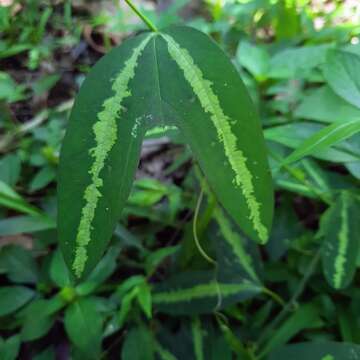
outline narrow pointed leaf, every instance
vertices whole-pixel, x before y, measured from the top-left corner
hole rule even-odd
[[[313,136],[320,131],[324,129],[323,125],[310,122],[294,122],[289,124],[272,127],[265,130],[264,133],[266,139],[286,146],[292,149],[296,149],[304,143],[308,138]],[[319,149],[311,155],[315,157],[326,161],[342,163],[343,162],[354,162],[360,160],[360,152],[357,146],[356,135],[353,140],[349,138],[336,145],[336,146],[323,149]]]
[[[174,276],[168,280],[156,286],[154,290],[153,297],[154,307],[161,312],[173,314],[193,314],[210,313],[215,309],[219,309],[252,297],[258,294],[262,291],[262,287],[247,281],[238,281],[234,282],[216,281],[213,272],[190,272]]]
[[[356,264],[359,251],[358,238],[360,231],[359,221],[360,215],[360,204],[349,192],[342,192],[334,205],[329,209],[324,218],[322,224],[322,231],[325,231],[325,236],[323,244],[322,258],[324,273],[329,284],[336,289],[341,289],[347,287],[352,281],[356,268]]]
[[[191,327],[192,333],[193,344],[194,348],[195,358],[197,360],[204,360],[203,345],[203,333],[200,320],[199,317],[195,317],[192,321]]]
[[[283,161],[282,165],[289,164],[299,160],[305,156],[315,154],[319,151],[322,151],[335,144],[350,137],[356,133],[360,132],[360,120],[355,120],[343,123],[345,122],[340,122],[332,124],[322,129],[311,136],[307,139],[292,153]]]
[[[0,180],[0,207],[4,206],[5,207],[11,209],[34,216],[38,215],[42,212],[29,204],[18,194],[8,185],[4,182]]]
[[[276,329],[276,331],[270,339],[262,351],[262,355],[268,354],[269,352],[282,346],[285,344],[297,334],[303,330],[306,329],[321,327],[323,324],[321,319],[319,315],[319,309],[313,303],[307,303],[309,304],[300,305],[298,309],[292,314],[280,325]]]
[[[220,202],[245,232],[254,239],[264,244],[267,240],[272,219],[273,203],[272,183],[267,164],[265,147],[259,120],[254,107],[237,71],[223,52],[201,32],[186,27],[174,27],[167,30],[156,39],[159,65],[160,87],[162,98],[163,110],[181,131],[189,144],[203,171]],[[171,82],[171,92],[167,89]]]
[[[151,89],[152,82],[142,83],[143,71],[139,71],[141,61],[146,61],[145,50],[151,39],[151,35],[146,34],[128,41],[98,62],[86,79],[76,99],[61,152],[58,195],[59,199],[59,231],[60,241],[65,260],[77,277],[81,277],[92,269],[102,256],[130,190],[136,168],[138,164],[140,147],[145,130],[145,118],[149,111],[149,102],[143,100],[141,108],[138,104],[138,99],[144,99]]]

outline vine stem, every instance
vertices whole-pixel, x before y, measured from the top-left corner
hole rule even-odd
[[[267,295],[274,301],[283,307],[287,306],[286,305],[285,301],[281,298],[281,296],[276,293],[265,287],[263,289],[262,287],[262,292]]]
[[[217,280],[218,272],[218,263],[213,258],[208,255],[202,247],[199,240],[197,231],[198,217],[200,210],[201,203],[204,195],[204,190],[202,189],[199,196],[196,206],[193,222],[193,235],[195,244],[198,250],[205,260],[206,260],[213,265],[215,270],[214,275],[214,282],[217,290],[218,300],[216,305],[213,312],[215,312],[221,307],[222,301],[222,296],[220,286]],[[211,214],[213,210],[213,205],[210,204],[210,215],[207,210],[205,216],[206,214],[205,223],[207,224],[211,218]]]
[[[147,26],[150,30],[154,32],[158,32],[158,30],[154,24],[138,9],[132,1],[133,0],[125,0],[125,1],[128,5],[136,14]]]
[[[193,235],[196,246],[198,250],[203,257],[205,259],[210,263],[216,266],[217,266],[217,262],[208,255],[202,247],[199,240],[197,233],[197,229],[198,217],[202,200],[204,194],[204,190],[201,190],[196,206],[193,222]]]

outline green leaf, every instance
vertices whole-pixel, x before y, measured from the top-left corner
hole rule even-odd
[[[32,88],[36,96],[40,96],[47,92],[52,88],[53,88],[60,78],[60,74],[53,74],[51,75],[46,75],[42,77],[36,81],[32,84]]]
[[[289,164],[293,162],[297,161],[305,156],[311,155],[323,150],[341,141],[346,139],[359,132],[360,132],[360,119],[354,121],[335,123],[330,125],[322,129],[311,136],[307,139],[293,152],[282,162],[282,165]]]
[[[4,219],[0,221],[0,236],[20,234],[23,233],[31,233],[56,228],[56,223],[52,218],[42,215],[37,216],[17,216]]]
[[[196,360],[204,360],[203,345],[203,335],[201,326],[201,322],[199,318],[200,317],[195,317],[192,322],[191,326],[192,332],[192,336],[194,349],[195,357]]]
[[[343,176],[323,170],[319,164],[311,159],[300,160],[302,161],[294,167],[287,167],[287,171],[279,172],[280,164],[283,157],[287,150],[273,143],[268,143],[272,150],[272,156],[274,176],[275,183],[281,188],[290,191],[312,198],[318,198],[324,196],[328,198],[331,186],[337,187],[346,186]]]
[[[4,287],[0,287],[0,316],[8,315],[21,307],[27,303],[35,295],[34,291],[28,288],[20,286],[8,286]]]
[[[53,326],[55,321],[55,316],[41,316],[34,320],[34,318],[27,317],[23,325],[21,332],[21,337],[22,341],[33,341],[41,338],[45,336],[50,330]],[[32,315],[33,317],[36,315]]]
[[[310,73],[311,70],[325,62],[327,52],[330,46],[328,45],[319,45],[315,46],[309,46],[294,48],[288,48],[277,53],[270,59],[270,70],[268,75],[270,78],[283,79],[301,77],[307,77]]]
[[[213,272],[186,272],[176,275],[156,286],[153,293],[152,298],[154,306],[161,312],[172,314],[191,314],[210,313],[216,308],[223,308],[229,305],[246,299],[254,296],[262,291],[262,287],[247,281],[227,282],[223,281],[219,282],[215,280]]]
[[[118,324],[120,328],[123,326],[127,319],[127,317],[132,308],[133,300],[136,299],[139,292],[139,288],[138,287],[134,287],[131,291],[125,294],[122,298],[122,300],[118,318]]]
[[[15,102],[23,99],[26,97],[24,92],[25,92],[26,87],[23,85],[18,85],[12,78],[9,74],[0,71],[0,100],[5,100],[8,102]]]
[[[207,349],[207,353],[209,354],[210,360],[216,360],[220,359],[225,360],[230,360],[233,358],[231,349],[229,345],[228,345],[226,341],[225,336],[219,336],[218,334],[214,334],[216,335],[211,340],[211,342],[206,345]]]
[[[340,343],[324,341],[312,343],[301,343],[288,345],[274,351],[269,358],[269,360],[308,360],[356,360],[360,355],[360,346],[348,343]]]
[[[4,207],[16,210],[22,213],[25,213],[31,215],[39,215],[40,211],[31,205],[26,202],[22,197],[13,190],[7,184],[0,180],[0,205],[4,206]]]
[[[159,356],[161,360],[177,360],[175,356],[162,346],[160,343],[156,342],[155,344],[155,348],[157,353]]]
[[[152,318],[152,300],[151,289],[144,277],[140,275],[136,275],[128,278],[119,286],[116,292],[116,296],[121,298],[121,305],[119,315],[119,325],[120,327],[124,324],[131,309],[134,299],[138,299],[137,300],[141,308],[148,318]]]
[[[150,253],[146,258],[145,262],[145,266],[146,272],[148,277],[152,275],[155,271],[158,266],[168,257],[178,252],[179,248],[178,246],[170,246],[168,247],[164,247],[156,250]]]
[[[342,341],[347,342],[358,343],[359,335],[357,328],[357,317],[354,313],[352,307],[344,306],[338,306],[337,311],[338,324],[341,336]]]
[[[85,281],[78,285],[76,288],[77,293],[82,296],[88,295],[101,285],[116,269],[117,261],[116,261],[120,251],[120,247],[116,246],[111,246],[106,254],[100,261],[89,275],[85,280]]]
[[[352,162],[344,164],[347,169],[351,174],[353,176],[357,179],[360,180],[360,161],[356,161],[358,162]]]
[[[1,249],[0,254],[0,268],[6,273],[8,277],[12,282],[19,283],[36,283],[38,279],[38,268],[36,263],[30,251],[25,249],[20,246],[10,245],[12,246],[7,246]]]
[[[148,251],[142,244],[140,239],[132,233],[124,226],[120,223],[118,223],[115,229],[114,235],[118,240],[123,247],[128,248],[135,248],[142,254],[147,253]]]
[[[305,95],[293,114],[298,118],[314,120],[328,123],[340,121],[348,121],[355,120],[360,118],[360,110],[346,101],[335,93],[330,87],[326,85],[311,91]]]
[[[33,357],[33,360],[56,360],[56,355],[54,349],[51,347],[49,347],[47,348],[38,354]]]
[[[17,182],[19,178],[21,169],[21,162],[20,157],[14,154],[10,154],[1,158],[0,163],[0,181],[2,181],[6,183],[10,186],[14,186]]]
[[[265,49],[259,46],[254,45],[247,41],[241,41],[237,50],[236,57],[237,61],[247,70],[259,81],[265,80],[266,79],[269,68],[270,57]]]
[[[43,168],[34,176],[29,185],[29,190],[30,192],[34,192],[41,189],[45,187],[56,178],[56,172],[54,168],[48,166]]]
[[[152,301],[151,290],[150,286],[146,283],[144,281],[144,283],[138,286],[139,292],[138,290],[137,298],[140,305],[143,311],[149,319],[150,318],[152,317]]]
[[[342,97],[348,102],[360,109],[360,75],[359,71],[360,65],[360,57],[354,54],[348,52],[337,50],[333,50],[328,53],[326,65],[325,63],[323,72],[326,80],[335,93]]]
[[[121,298],[128,292],[135,287],[144,283],[147,280],[141,275],[135,275],[130,277],[129,277],[123,282],[121,284],[117,289],[116,291],[116,295]]]
[[[322,252],[322,258],[324,274],[329,284],[336,289],[341,289],[347,287],[352,281],[356,268],[357,257],[359,253],[358,236],[360,232],[359,220],[360,214],[360,203],[351,193],[344,191],[340,195],[335,203],[329,209],[323,218],[321,226],[321,230],[324,234],[324,238]]]
[[[148,103],[148,93],[153,92],[151,81],[143,83],[144,69],[139,69],[139,60],[148,61],[148,55],[144,59],[141,55],[151,39],[151,35],[144,34],[128,41],[98,62],[83,84],[74,106],[61,152],[59,171],[59,237],[65,260],[77,277],[84,276],[94,267],[101,257],[110,238],[129,193],[139,158],[141,144],[145,129],[144,123],[146,116],[152,116],[152,98]],[[140,98],[142,105],[138,106]]]
[[[305,304],[307,305],[302,305],[286,320],[276,329],[276,331],[266,345],[262,351],[262,354],[267,354],[271,351],[283,345],[301,331],[305,329],[315,328],[320,326],[323,324],[321,318],[320,320],[319,311],[314,304]]]
[[[131,330],[127,335],[124,342],[121,354],[121,360],[154,360],[154,343],[151,334],[149,330],[142,326]]]
[[[287,200],[283,200],[277,209],[277,215],[274,219],[273,229],[271,235],[270,239],[266,247],[268,255],[271,261],[277,261],[285,254],[287,250],[296,239],[300,236],[306,232],[303,226],[299,221],[297,216],[292,206],[291,200],[289,199]]]
[[[160,182],[154,179],[143,178],[134,182],[134,188],[129,197],[128,202],[130,205],[144,206],[144,207],[153,205],[160,201],[162,198],[168,194],[168,188]]]
[[[246,351],[242,342],[238,337],[232,330],[224,320],[218,317],[217,319],[220,329],[222,332],[225,340],[228,345],[228,348],[232,349],[235,353],[239,354],[240,359],[241,359],[240,355],[245,355],[245,358],[248,357]],[[232,358],[231,353],[230,356]]]
[[[280,1],[276,3],[276,17],[274,20],[274,29],[276,34],[276,38],[280,41],[286,39],[292,39],[298,35],[301,30],[301,24],[300,15],[297,10],[297,4],[296,0],[289,0],[285,1]]]
[[[67,268],[65,263],[61,252],[60,252],[58,248],[53,254],[50,265],[49,274],[50,277],[53,282],[57,285],[62,288],[62,287],[69,286],[71,282],[68,269]]]
[[[293,149],[300,147],[307,139],[325,128],[323,125],[310,122],[297,122],[293,123],[269,128],[265,130],[265,138],[281,144]],[[320,159],[338,163],[360,161],[360,150],[356,136],[354,136],[354,143],[349,139],[345,140],[333,147],[318,150],[313,156]]]
[[[20,338],[18,335],[14,335],[4,340],[0,337],[0,359],[5,360],[15,360],[18,358],[18,354],[20,349]]]
[[[42,337],[50,330],[54,323],[55,319],[55,314],[64,307],[65,304],[62,298],[58,296],[55,296],[50,299],[40,299],[32,301],[28,306],[17,315],[21,320],[23,324],[21,331],[21,339],[24,341],[32,341],[38,339]]]
[[[217,198],[239,225],[250,237],[263,243],[267,241],[269,229],[271,225],[273,197],[270,178],[267,168],[266,151],[257,114],[244,86],[236,70],[223,52],[203,34],[189,28],[175,27],[168,30],[162,37],[165,41],[158,41],[159,65],[160,79],[165,79],[161,84],[161,92],[163,99],[163,111],[179,128],[189,144]],[[166,77],[171,74],[177,78],[175,83]],[[166,91],[166,84],[171,82],[171,91]],[[235,197],[240,201],[234,201]]]
[[[189,144],[203,171],[220,202],[246,234],[262,243],[266,243],[271,224],[273,208],[273,192],[267,163],[265,146],[258,117],[237,71],[223,52],[201,32],[185,27],[173,27],[156,34],[143,34],[125,42],[102,59],[93,69],[85,81],[76,99],[60,156],[59,183],[58,193],[59,203],[58,219],[60,243],[66,262],[78,278],[87,274],[96,264],[104,252],[129,193],[138,161],[141,143],[146,131],[158,124],[178,127]]]
[[[244,240],[238,232],[233,227],[230,221],[218,206],[214,211],[214,216],[220,228],[223,238],[221,240],[226,242],[235,256],[237,261],[245,271],[251,280],[256,283],[260,282],[253,264],[251,256],[248,253],[244,245]]]
[[[90,359],[98,359],[101,351],[102,333],[102,329],[103,319],[97,308],[98,304],[97,300],[94,298],[80,298],[66,309],[64,320],[65,328],[68,335],[73,344]]]
[[[23,43],[25,44],[15,44],[9,47],[10,46],[5,46],[5,48],[2,46],[0,46],[0,58],[5,58],[10,57],[12,56],[30,49],[34,46],[31,44]]]

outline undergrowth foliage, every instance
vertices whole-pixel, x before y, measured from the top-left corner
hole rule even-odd
[[[334,13],[309,0],[203,2],[200,13],[207,12],[206,19],[193,12],[191,20],[184,22],[178,15],[191,2],[179,0],[160,12],[139,9],[129,0],[125,8],[116,3],[112,14],[99,13],[98,4],[66,1],[53,5],[35,1],[0,6],[0,61],[3,68],[0,77],[0,359],[51,359],[63,357],[76,359],[249,360],[354,360],[360,358],[358,269],[360,265],[360,195],[359,191],[360,169],[360,29],[355,19],[344,20],[349,12],[347,2],[334,3]],[[135,12],[143,22],[130,25],[127,10]]]

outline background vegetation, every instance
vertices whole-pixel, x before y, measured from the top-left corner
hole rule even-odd
[[[57,245],[56,226],[56,177],[60,146],[74,97],[91,66],[105,53],[131,35],[145,28],[122,1],[0,1],[0,359],[120,358],[125,359],[301,359],[350,360],[359,357],[360,300],[358,267],[360,263],[359,245],[360,113],[360,6],[357,1],[273,0],[141,1],[142,10],[159,28],[182,22],[208,34],[229,54],[240,73],[261,116],[276,193],[276,209],[270,241],[265,247],[248,241],[225,214],[216,210],[212,196],[206,192],[202,202],[198,195],[204,186],[191,153],[175,130],[149,134],[144,144],[134,187],[105,257],[86,280],[73,287]],[[216,266],[206,261],[194,243],[194,212],[197,216],[196,233],[207,253],[218,259]],[[333,263],[340,252],[345,260],[345,277],[334,281]],[[227,291],[218,284],[234,284],[246,278],[249,288]],[[230,246],[235,242],[243,244],[239,251]]]

